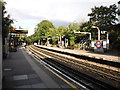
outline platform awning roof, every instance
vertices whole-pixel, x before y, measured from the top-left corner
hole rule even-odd
[[[17,29],[15,30],[11,30],[10,33],[23,34],[28,34],[28,30],[23,30]]]

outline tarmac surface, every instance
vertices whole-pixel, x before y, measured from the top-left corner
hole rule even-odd
[[[10,54],[8,58],[4,60],[3,61],[3,79],[2,86],[3,90],[9,89],[12,90],[14,89],[15,90],[22,88],[25,89],[25,88],[29,88],[29,90],[33,90],[37,88],[47,88],[45,89],[52,88],[73,88],[61,79],[51,72],[41,64],[35,61],[31,56],[27,54],[25,50],[23,50],[20,46],[17,51],[18,52],[10,52]]]

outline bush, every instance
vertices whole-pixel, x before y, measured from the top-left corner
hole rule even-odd
[[[75,44],[74,47],[75,48],[79,48],[79,44]]]

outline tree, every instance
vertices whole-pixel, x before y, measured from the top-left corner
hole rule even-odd
[[[49,35],[45,33],[49,32],[50,29],[55,29],[54,25],[52,24],[53,23],[47,20],[44,20],[38,24],[37,23],[37,27],[35,29],[35,35],[40,39],[47,38],[48,36]]]
[[[87,22],[85,22],[81,24],[80,27],[80,31],[83,32],[91,32],[91,23]]]
[[[79,31],[80,29],[80,25],[79,27],[78,23],[74,22],[69,24],[67,32],[65,34],[67,38],[74,37],[74,31]]]
[[[3,40],[6,36],[7,37],[8,34],[11,28],[12,29],[14,28],[10,25],[14,22],[12,21],[14,20],[10,19],[10,15],[8,14],[5,18],[5,16],[7,13],[8,12],[4,9],[6,9],[5,6],[6,2],[1,2],[3,3],[2,10],[3,10],[2,13],[3,11],[2,16],[2,26],[3,30],[2,35],[3,33]]]
[[[27,41],[27,43],[32,44],[36,41],[37,41],[36,35],[34,33],[33,35],[26,37],[25,36],[25,41]]]
[[[90,22],[94,25],[99,27],[101,31],[102,30],[108,30],[109,26],[110,26],[116,23],[117,19],[116,17],[117,13],[118,10],[116,5],[114,4],[112,5],[108,6],[110,7],[105,6],[95,7],[91,9],[92,11],[92,13],[89,13],[88,16],[90,16]]]
[[[76,36],[74,35],[74,31],[80,31],[80,25],[79,27],[78,23],[74,22],[70,24],[69,27],[68,31],[67,31],[66,35],[70,40],[70,46],[73,46],[75,44],[74,40],[75,42]]]
[[[52,38],[52,36],[57,36],[58,31],[57,28],[50,28],[48,32],[45,33],[45,36],[48,38]]]
[[[67,34],[68,28],[64,26],[59,26],[57,30],[57,34],[63,36],[65,36],[66,32]]]
[[[100,30],[104,30],[108,31],[109,35],[110,44],[110,48],[111,46],[113,50],[114,49],[118,50],[120,46],[119,42],[120,44],[120,32],[119,27],[120,27],[119,23],[118,25],[116,25],[116,21],[118,20],[116,17],[117,14],[119,14],[119,11],[116,5],[114,4],[112,5],[111,5],[108,7],[105,6],[95,7],[91,9],[92,11],[92,13],[89,13],[88,16],[90,16],[90,22],[91,24],[96,26],[100,28]]]
[[[5,6],[6,2],[2,1],[0,1],[0,3],[2,6],[2,37],[3,51],[3,58],[7,58],[6,57],[8,53],[7,51],[9,46],[6,47],[5,45],[9,45],[7,44],[8,42],[6,44],[5,39],[6,38],[8,37],[8,34],[11,28],[12,30],[13,28],[11,24],[14,22],[12,21],[14,20],[10,19],[10,15],[8,14],[7,16],[7,12]]]

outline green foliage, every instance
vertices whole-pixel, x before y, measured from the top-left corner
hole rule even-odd
[[[58,40],[59,39],[55,38],[53,39],[52,40],[52,44],[55,45],[56,45]]]
[[[91,9],[92,11],[92,13],[89,13],[88,16],[90,16],[90,21],[93,25],[97,26],[102,30],[108,30],[108,27],[111,25],[115,24],[117,20],[116,15],[117,15],[117,11],[118,11],[117,7],[114,3],[113,5],[108,6],[110,7],[105,6],[95,7]]]
[[[75,42],[73,41],[75,41],[75,37],[70,37],[70,46],[74,46]]]
[[[110,41],[110,47],[113,49],[115,49],[119,51],[120,50],[119,46],[120,48],[120,31],[118,27],[115,29],[114,27],[113,31],[112,29],[110,33],[109,31],[109,35],[110,39],[109,37]],[[120,25],[119,24],[119,26],[120,26]]]
[[[68,28],[64,26],[59,26],[57,30],[57,34],[60,36],[61,34],[61,36],[65,36],[68,30]]]
[[[66,35],[69,37],[75,36],[74,35],[74,31],[79,31],[80,29],[80,25],[79,27],[78,23],[74,22],[70,24],[69,27],[69,28]]]
[[[1,2],[2,4],[2,25],[3,31],[2,29],[3,39],[5,36],[6,38],[9,32],[9,30],[13,29],[14,28],[10,25],[14,22],[12,21],[14,20],[10,19],[10,15],[9,14],[6,16],[5,16],[7,13],[5,6],[6,2]]]
[[[91,23],[87,22],[85,22],[81,24],[80,27],[80,31],[83,32],[91,32],[92,31],[91,27]]]
[[[33,44],[37,39],[36,35],[34,33],[33,35],[26,37],[25,38],[25,42],[26,40],[29,44]]]
[[[51,38],[52,36],[56,36],[56,32],[57,34],[58,32],[56,28],[50,28],[48,32],[45,33],[45,35],[47,38]]]
[[[52,24],[53,23],[47,20],[44,20],[38,24],[37,23],[37,27],[35,29],[35,34],[39,40],[40,39],[41,39],[49,37],[49,32],[48,34],[49,30],[52,31],[50,30],[55,29],[54,25]]]
[[[75,31],[73,30],[78,31],[80,30],[80,25],[79,27],[78,23],[74,22],[70,24],[69,27],[70,31]]]
[[[119,27],[120,25],[116,25],[117,18],[116,17],[119,12],[117,7],[114,3],[113,5],[108,6],[110,7],[105,6],[95,7],[91,9],[92,11],[93,12],[87,15],[90,16],[90,21],[91,25],[94,25],[100,28],[100,30],[104,30],[108,31],[109,34],[110,46],[111,49],[119,49],[120,45],[120,41],[119,36],[120,38],[120,32]],[[94,28],[92,32],[91,30],[92,34],[92,36],[96,37],[97,31],[96,33]],[[106,37],[103,35],[101,35],[101,39],[105,39]]]
[[[58,38],[53,38],[51,37],[61,36],[65,36],[65,38],[69,39],[70,45],[71,46],[77,47],[79,46],[75,43],[79,43],[79,38],[81,39],[84,38],[84,35],[82,35],[78,37],[79,36],[74,35],[74,31],[89,32],[93,33],[92,34],[92,40],[95,40],[97,38],[98,30],[96,29],[91,28],[91,26],[94,26],[92,25],[99,27],[100,30],[105,30],[109,32],[110,36],[110,44],[112,41],[112,45],[116,45],[114,46],[116,47],[120,46],[120,45],[116,43],[120,42],[120,32],[119,30],[115,31],[114,28],[112,32],[110,28],[115,24],[116,24],[117,19],[116,16],[118,12],[117,6],[115,4],[113,5],[108,6],[110,7],[104,6],[96,7],[96,6],[90,10],[92,10],[92,12],[87,15],[90,16],[90,20],[87,22],[83,22],[79,25],[78,23],[74,22],[70,24],[69,25],[68,27],[62,26],[57,27],[59,28],[55,28],[53,24],[51,24],[53,23],[47,20],[44,20],[38,24],[37,25],[35,29],[35,31],[34,35],[30,36],[28,39],[28,41],[32,43],[33,42],[37,40],[41,40],[47,38],[51,38],[53,39],[51,39],[53,44],[57,44]],[[105,36],[101,34],[101,39],[105,39],[106,38]]]

